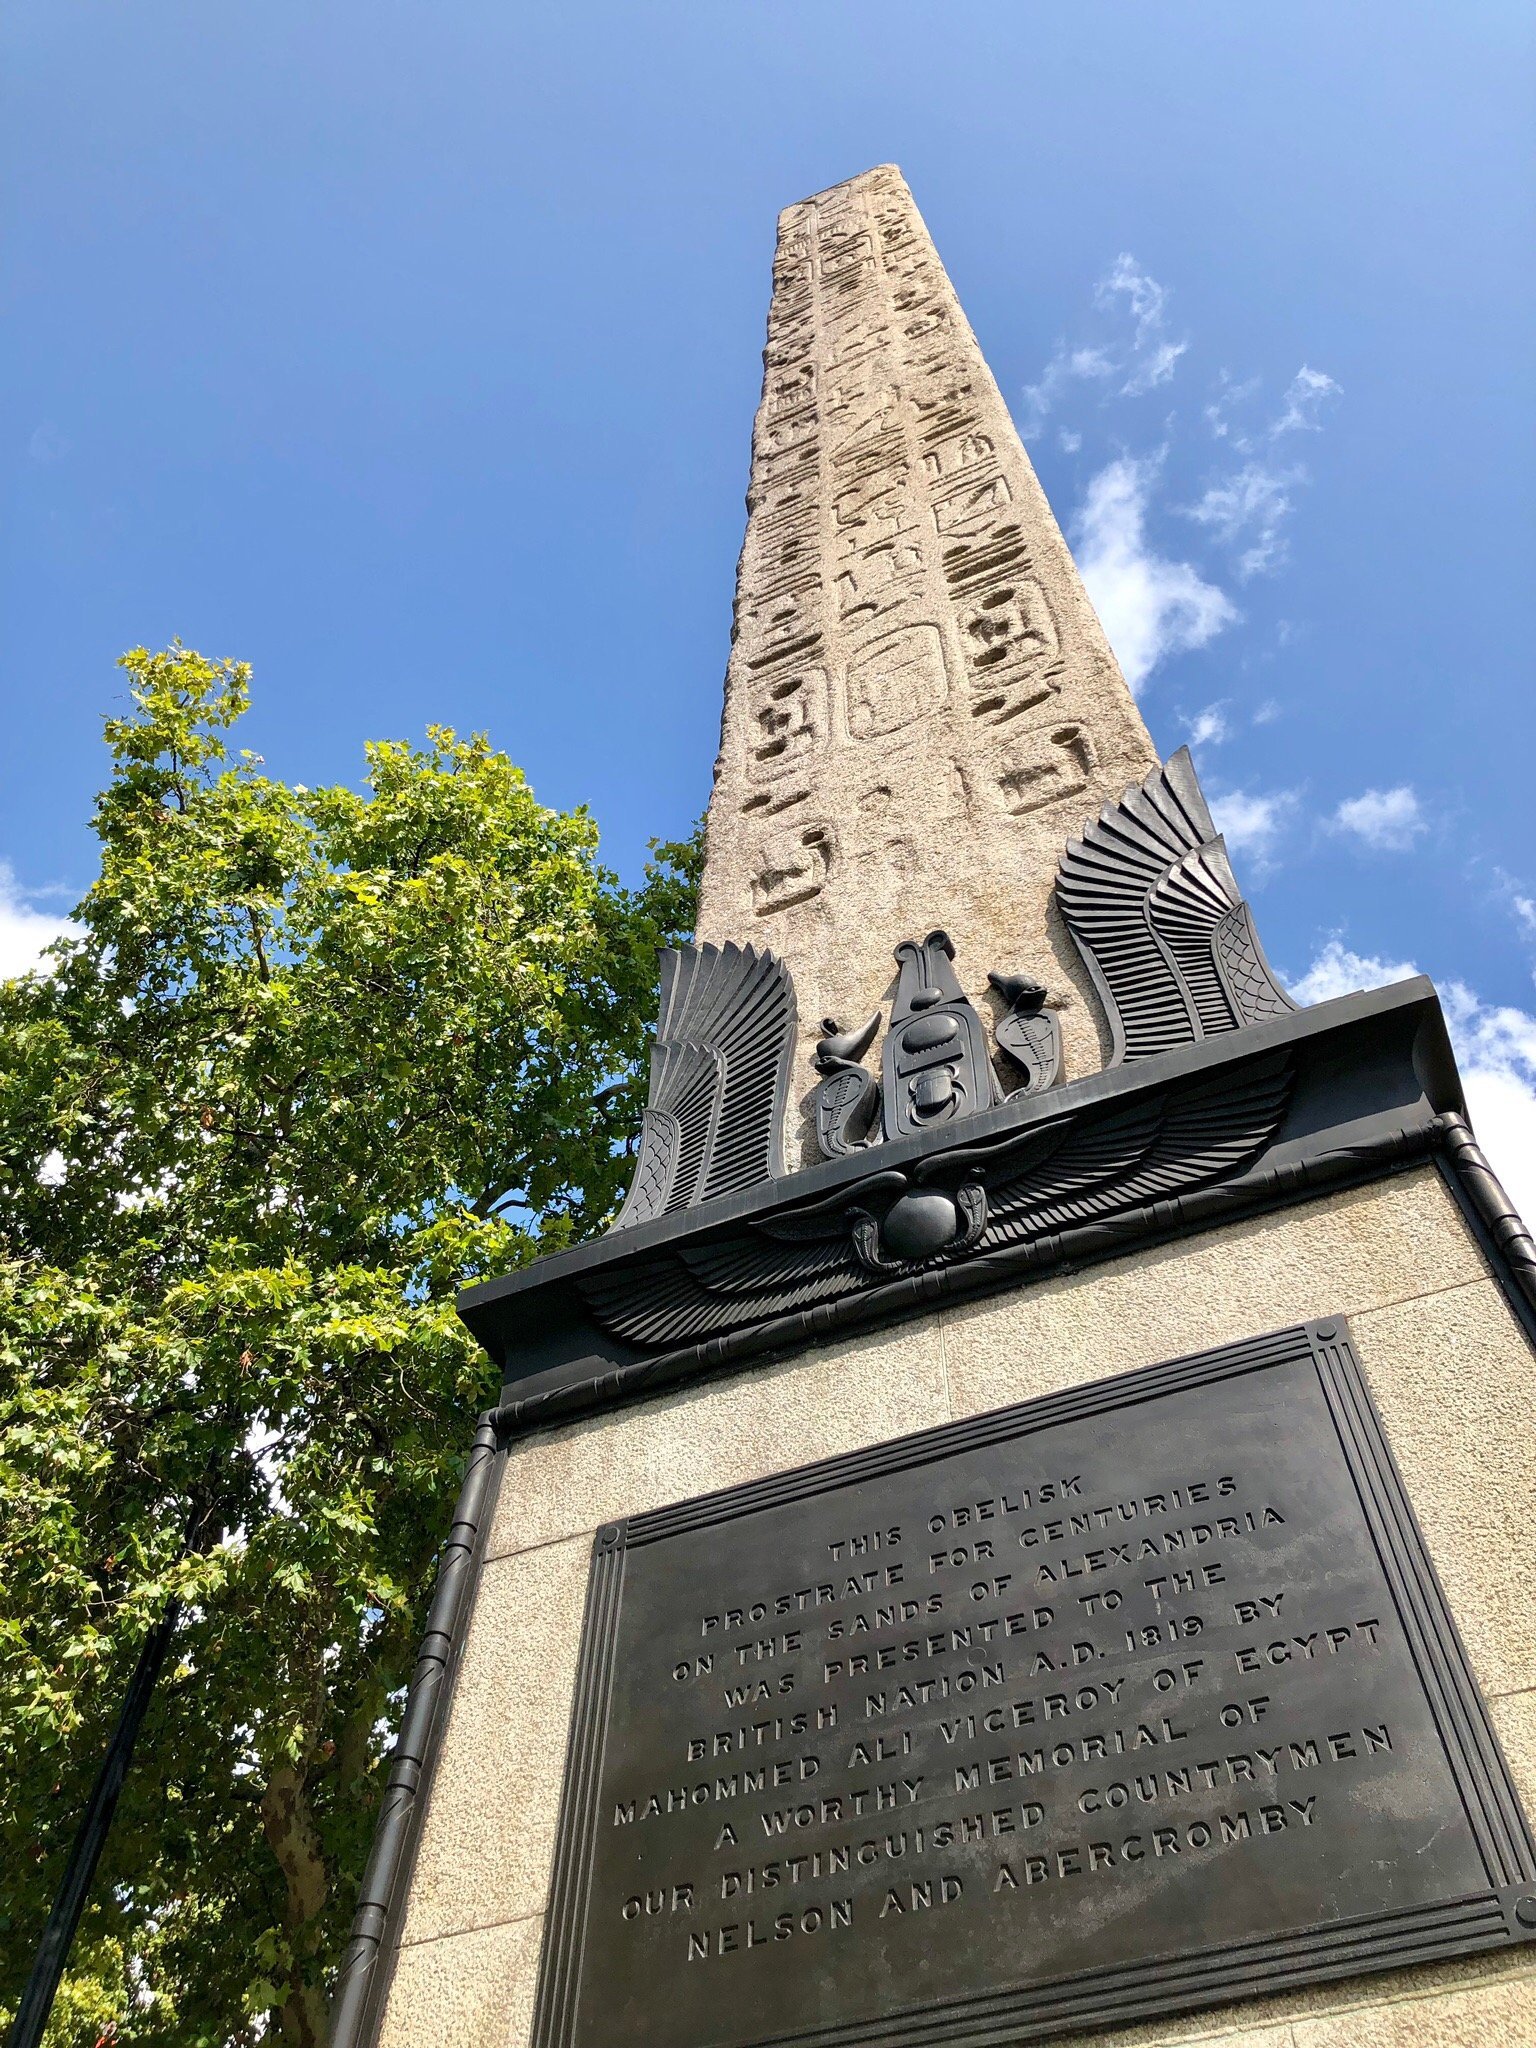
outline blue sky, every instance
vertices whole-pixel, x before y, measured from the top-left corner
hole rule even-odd
[[[490,730],[552,804],[591,803],[616,866],[635,873],[647,838],[683,832],[708,796],[776,209],[877,161],[903,165],[1165,753],[1191,737],[1275,962],[1314,996],[1413,962],[1448,994],[1485,1141],[1536,1212],[1536,838],[1531,807],[1533,594],[1533,18],[1526,7],[1298,1],[1282,9],[1135,0],[918,6],[902,0],[531,7],[12,0],[0,28],[5,535],[0,574],[0,964],[15,966],[92,878],[88,817],[121,648],[173,637],[256,664],[248,742],[293,780],[356,779],[364,738],[418,735],[430,719]]]

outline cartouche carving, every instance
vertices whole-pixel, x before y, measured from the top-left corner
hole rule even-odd
[[[835,1019],[826,1018],[813,1060],[820,1079],[811,1103],[818,1146],[823,1158],[842,1157],[899,1136],[938,1129],[991,1106],[997,1095],[982,1019],[962,990],[953,970],[954,947],[946,932],[934,931],[921,941],[905,940],[894,949],[900,972],[879,1082],[861,1064],[880,1027],[880,1010],[864,1026],[845,1032]],[[1025,1077],[1012,1094],[1039,1092],[1054,1085],[1060,1074],[1060,1032],[1055,1018],[1043,1010],[1045,987],[1024,977],[991,975],[989,980],[1011,1005],[997,1026],[997,1045]],[[877,808],[890,800],[889,788],[878,786],[865,794],[864,807]],[[966,1211],[967,1227],[978,1233],[985,1221],[984,1199],[978,1212]],[[958,1223],[931,1249],[960,1242]]]
[[[1083,793],[1097,764],[1091,741],[1083,727],[1071,724],[1027,737],[1008,755],[996,781],[1004,810],[1011,816],[1022,816]]]
[[[915,623],[901,627],[865,648],[850,664],[846,684],[846,720],[849,736],[860,741],[880,738],[900,730],[940,709],[950,693],[939,627],[930,623]]]

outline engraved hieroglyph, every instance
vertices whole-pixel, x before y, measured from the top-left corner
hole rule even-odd
[[[1051,885],[1062,846],[1092,812],[1156,766],[1155,752],[999,393],[899,171],[884,165],[790,208],[781,215],[719,757],[710,809],[698,938],[772,948],[794,974],[801,1031],[785,1164],[816,1157],[806,1113],[816,1075],[810,1060],[825,1016],[856,1023],[893,996],[895,939],[941,925],[953,936],[972,999],[996,1009],[986,972],[1027,973],[1047,986],[1060,1018],[1067,1075],[1096,1071],[1108,1057],[1109,1035],[1093,986],[1052,904]]]

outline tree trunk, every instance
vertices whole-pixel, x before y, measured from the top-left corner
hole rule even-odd
[[[277,2013],[281,2037],[292,2048],[325,2048],[328,2015],[322,1987],[308,1980],[307,1966],[313,1955],[315,1930],[329,1892],[329,1872],[306,1798],[305,1779],[292,1764],[274,1767],[260,1805],[264,1834],[283,1873],[286,1889],[284,1920],[292,1958],[285,2001]]]

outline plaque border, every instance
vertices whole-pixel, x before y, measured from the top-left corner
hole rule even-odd
[[[949,1456],[1265,1368],[1311,1360],[1488,1879],[1487,1889],[1433,1904],[1311,1925],[1199,1949],[1181,1950],[1047,1980],[910,2006],[880,2015],[752,2037],[751,2048],[1002,2048],[1091,2027],[1111,2027],[1326,1981],[1536,1940],[1536,1846],[1343,1318],[1336,1315],[941,1425],[608,1524],[594,1540],[532,2034],[533,2048],[573,2048],[596,1838],[593,1826],[605,1747],[626,1551]]]

